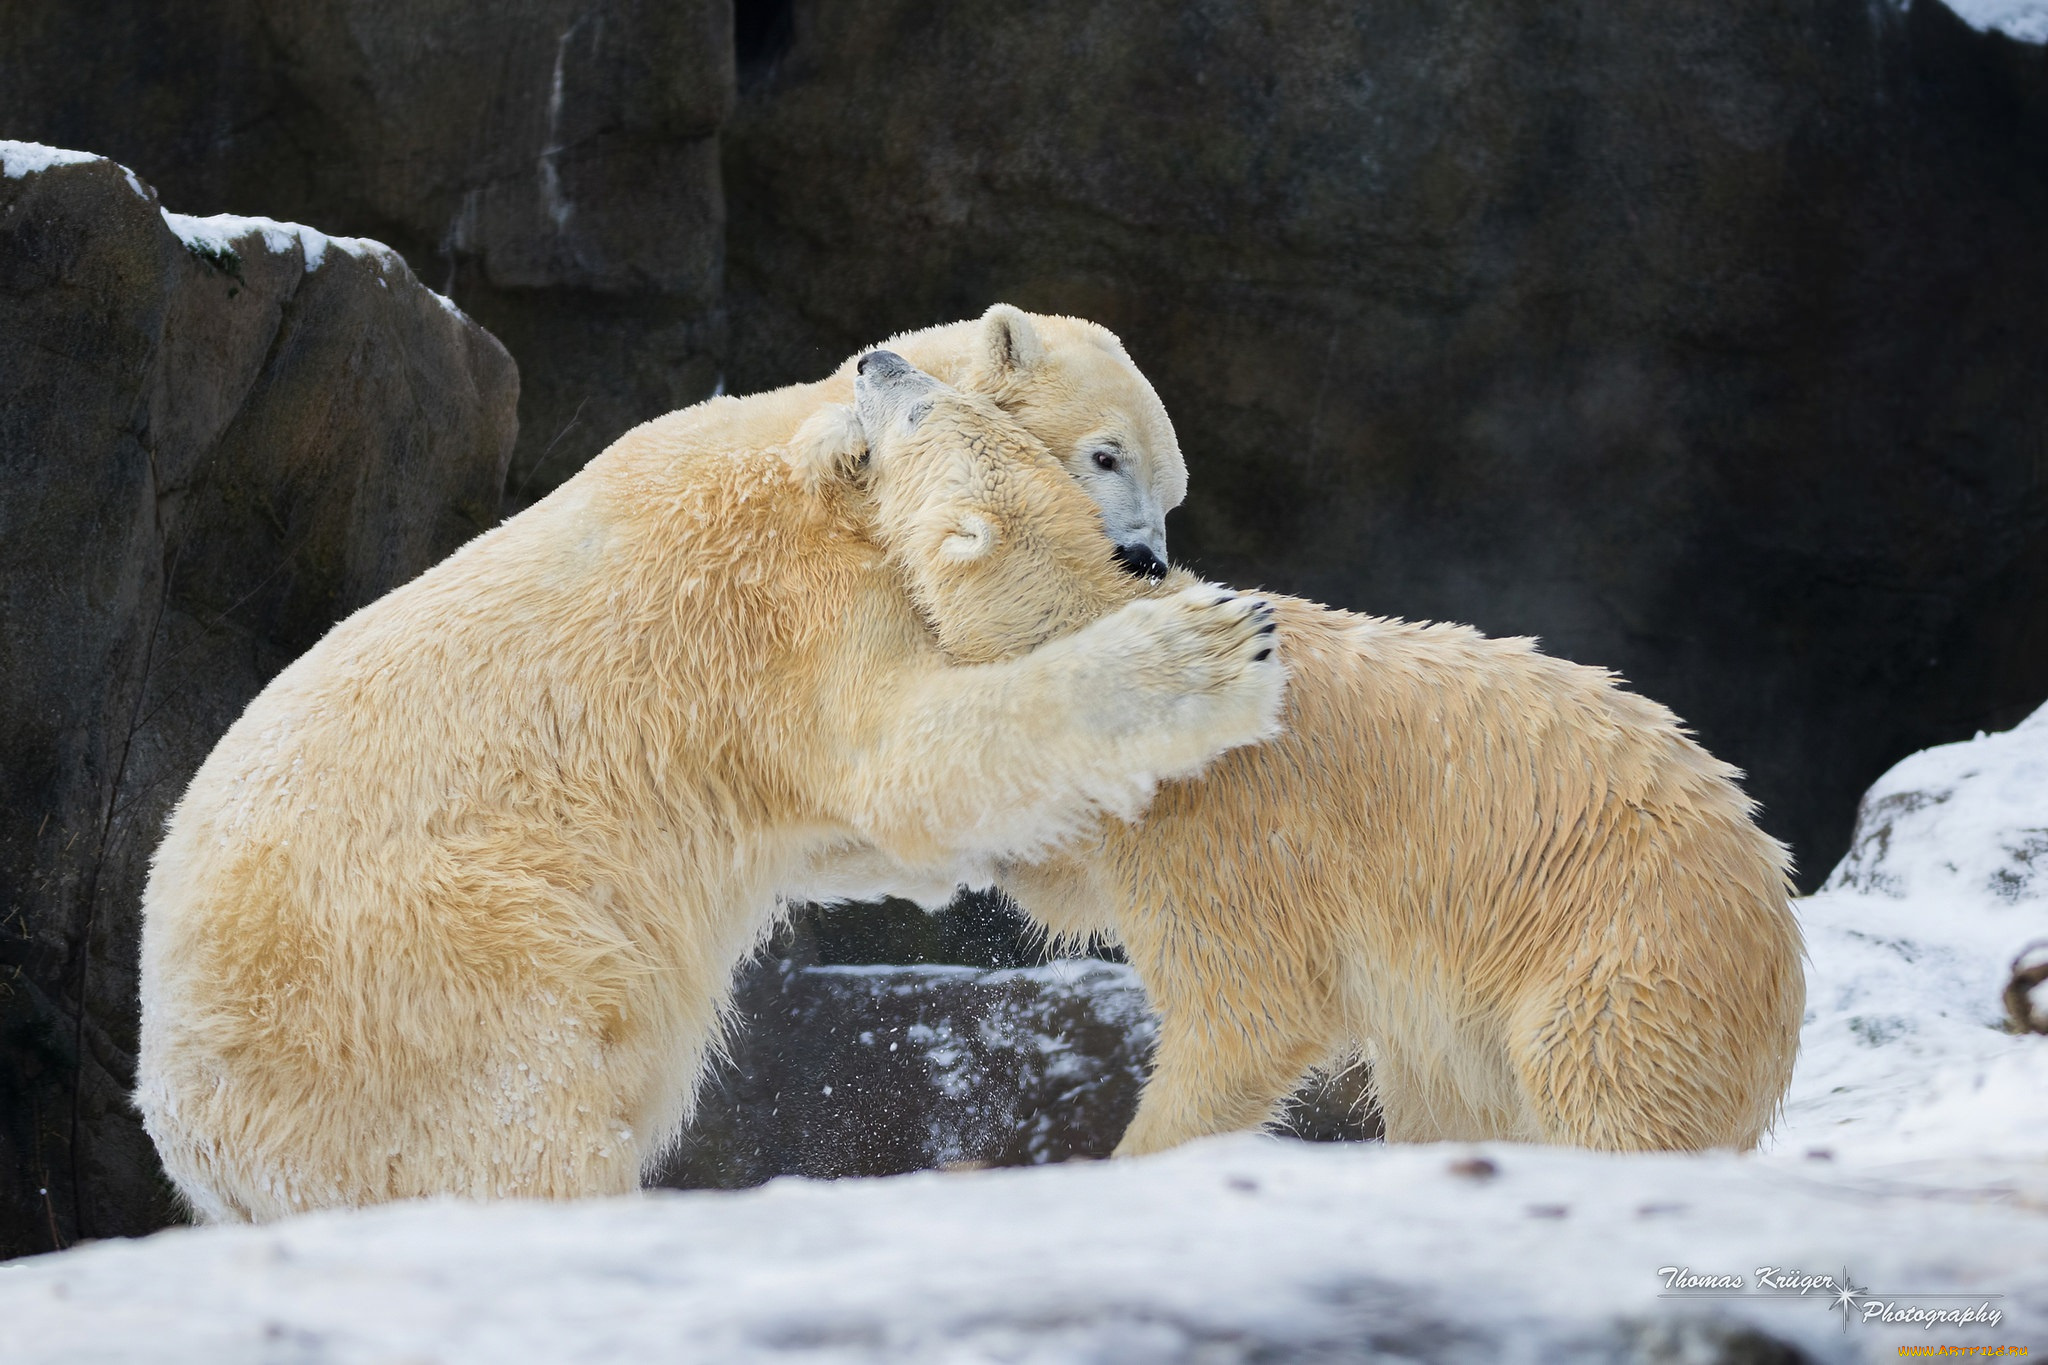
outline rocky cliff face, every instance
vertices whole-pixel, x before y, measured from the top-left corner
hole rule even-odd
[[[177,7],[0,0],[0,131],[114,153],[194,210],[272,213],[385,240],[507,342],[526,383],[510,504],[542,494],[629,424],[707,394],[813,377],[887,331],[975,313],[995,298],[1096,316],[1122,332],[1181,422],[1194,479],[1175,522],[1175,551],[1209,573],[1360,608],[1541,635],[1556,653],[1620,669],[1748,771],[1769,825],[1816,875],[1841,853],[1857,793],[1901,753],[2016,720],[2048,691],[2048,498],[2039,483],[2048,270],[2034,244],[2048,204],[2048,62],[2042,47],[1971,29],[1935,0],[1576,5],[1490,0],[1432,6],[1061,0],[1038,6],[874,0],[372,4],[372,0],[199,0]]]
[[[118,0],[94,6],[0,0],[0,135],[97,150],[131,166],[187,210],[271,215],[389,242],[428,281],[493,330],[517,357],[525,386],[511,488],[517,506],[552,488],[628,426],[706,396],[716,382],[723,323],[719,307],[724,225],[717,133],[733,98],[731,14],[727,0],[527,0],[400,5],[371,0]]]
[[[494,521],[516,427],[517,373],[505,350],[382,247],[279,224],[166,217],[153,190],[112,162],[0,142],[0,460],[9,486],[0,506],[0,1103],[0,1255],[157,1226],[172,1216],[150,1147],[126,1101],[135,1047],[139,894],[163,820],[193,770],[254,692],[344,615],[406,580]]]
[[[780,50],[750,68],[726,139],[736,388],[807,376],[887,330],[970,313],[991,299],[1095,317],[1121,333],[1176,417],[1191,470],[1190,500],[1171,525],[1174,552],[1223,580],[1291,590],[1348,607],[1540,635],[1553,653],[1614,668],[1691,721],[1710,747],[1748,770],[1766,820],[1817,877],[1845,847],[1858,792],[1901,753],[2021,717],[2048,692],[2048,487],[2042,481],[2048,281],[2048,62],[2042,48],[1971,30],[1934,0],[1560,5],[1551,0],[1467,0],[1452,4],[1126,3],[796,2]]]

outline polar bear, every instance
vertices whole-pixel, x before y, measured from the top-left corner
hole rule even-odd
[[[1035,921],[1071,942],[1102,934],[1123,943],[1162,1021],[1154,1070],[1117,1154],[1140,1154],[1265,1121],[1308,1069],[1366,1055],[1390,1140],[1515,1139],[1615,1149],[1752,1147],[1769,1127],[1789,1082],[1804,1003],[1801,935],[1788,909],[1788,853],[1757,828],[1735,772],[1691,741],[1668,710],[1619,688],[1610,673],[1542,656],[1527,639],[1489,639],[1468,628],[1375,619],[1273,595],[1290,682],[1281,738],[1227,755],[1199,778],[1165,784],[1139,824],[1112,819],[1069,855],[1000,869],[1000,882]]]
[[[755,440],[782,421],[788,393],[704,404],[630,431],[560,490],[340,625],[261,693],[205,762],[173,814],[145,890],[138,1104],[170,1176],[203,1220],[244,1220],[414,1196],[562,1196],[630,1190],[682,1121],[738,962],[823,855],[845,848],[927,880],[1036,855],[1105,812],[1134,816],[1156,783],[1273,732],[1283,681],[1264,604],[1201,586],[1133,593],[1093,504],[1049,452],[990,399],[943,389],[892,357],[849,384],[856,414],[817,401],[778,445]]]

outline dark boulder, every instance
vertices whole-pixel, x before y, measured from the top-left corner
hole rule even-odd
[[[2048,411],[2048,54],[1969,27],[1934,1],[1796,0],[1304,4],[798,0],[762,36],[725,137],[735,389],[810,377],[887,331],[975,313],[993,299],[1095,317],[1121,333],[1175,415],[1191,466],[1191,497],[1172,525],[1174,552],[1210,574],[1367,610],[1540,635],[1553,653],[1615,669],[1690,720],[1711,748],[1747,769],[1766,821],[1816,877],[1842,853],[1860,790],[1903,753],[2017,720],[2048,694],[2048,484],[2040,475]]]
[[[892,1174],[931,1168],[1030,1165],[1109,1155],[1135,1111],[1158,1031],[1140,982],[1129,967],[1086,958],[1002,971],[932,964],[905,966],[817,966],[806,927],[784,940],[788,954],[759,960],[741,979],[729,1056],[715,1066],[700,1093],[699,1110],[660,1183],[679,1188],[738,1188],[789,1174],[821,1178]],[[1377,1138],[1378,1118],[1365,1093],[1368,1072],[1361,1066],[1305,1084],[1286,1112],[1281,1130],[1313,1141]]]
[[[947,1166],[1040,1164],[1073,1156],[1107,1156],[1134,1111],[1154,1033],[1143,995],[1129,969],[1097,962],[997,971],[961,966],[804,966],[778,959],[751,973],[740,994],[741,1026],[728,1063],[717,1068],[702,1091],[699,1113],[662,1183],[678,1187],[742,1187],[784,1174],[824,1177],[889,1174]]]
[[[149,854],[189,776],[253,693],[343,616],[418,573],[493,521],[516,428],[517,372],[505,350],[382,247],[275,224],[166,220],[151,189],[107,159],[50,165],[38,151],[9,143],[0,182],[0,517],[0,1255],[159,1226],[174,1216],[149,1144],[126,1098],[135,1053],[138,907]]]
[[[515,506],[546,492],[629,426],[708,395],[717,380],[723,235],[718,133],[733,96],[731,6],[723,0],[526,0],[399,5],[373,0],[117,0],[85,7],[60,0],[0,0],[0,135],[97,149],[134,168],[184,210],[278,216],[384,241],[505,341],[522,369],[522,440],[512,468]]]

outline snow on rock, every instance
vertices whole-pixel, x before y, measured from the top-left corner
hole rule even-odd
[[[1971,26],[1981,31],[1997,31],[2017,40],[2034,43],[2048,42],[2048,4],[2041,0],[1946,0],[1950,9]]]
[[[305,225],[281,222],[261,216],[216,215],[201,217],[163,211],[164,221],[189,249],[214,261],[226,261],[236,257],[260,239],[263,248],[273,255],[300,253],[305,271],[319,270],[333,248],[378,267],[403,266],[402,257],[392,248],[374,239],[328,235]],[[452,299],[422,284],[421,288],[447,313],[466,323],[469,318]]]
[[[745,1187],[785,1173],[819,1177],[892,1174],[960,1165],[1022,1165],[1109,1154],[1134,1110],[1156,1031],[1141,986],[1129,967],[1085,960],[993,972],[962,966],[807,966],[771,961],[745,975],[737,992],[737,1011],[745,1021],[700,1093],[697,1113],[661,1183],[681,1187]]]
[[[162,210],[162,219],[190,250],[218,263],[234,259],[260,238],[264,250],[276,256],[299,252],[305,271],[319,270],[331,247],[375,265],[403,263],[397,252],[385,244],[366,238],[331,236],[305,225],[280,222],[266,217],[223,214],[202,217]],[[95,154],[18,141],[0,140],[0,175],[17,179],[52,168],[108,160]],[[450,299],[436,291],[427,290],[445,311],[466,322],[468,316]],[[122,169],[128,184],[141,198],[153,199],[153,192],[126,168]]]
[[[2014,958],[2033,941],[2048,940],[2048,707],[2012,731],[1930,749],[1905,759],[1874,784],[1862,802],[1851,850],[1818,894],[1798,904],[1809,952],[1807,1023],[1778,1149],[1848,1144],[1867,1158],[1937,1158],[1953,1152],[2048,1155],[2048,1037],[2004,1033],[2001,994]]]
[[[0,140],[0,177],[19,178],[56,167],[85,164],[110,160],[96,154],[50,147],[42,144],[17,141]],[[153,192],[130,170],[123,165],[120,169],[128,186],[138,197],[154,201]]]
[[[9,178],[20,178],[57,166],[79,164],[102,159],[92,154],[49,147],[42,144],[0,139],[0,175]]]
[[[251,238],[260,236],[267,251],[281,255],[297,250],[302,254],[306,271],[320,268],[330,246],[370,262],[397,259],[397,253],[383,244],[366,238],[332,237],[304,225],[278,222],[266,217],[250,217],[222,214],[202,218],[165,211],[162,216],[174,233],[192,249],[209,257],[225,258],[247,248]]]

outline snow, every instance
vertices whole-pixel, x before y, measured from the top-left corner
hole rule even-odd
[[[373,263],[397,257],[390,247],[369,239],[331,236],[299,224],[283,223],[264,217],[248,217],[222,214],[202,218],[165,211],[162,216],[173,232],[190,247],[210,255],[223,255],[243,251],[251,238],[260,236],[268,253],[279,255],[300,251],[306,271],[318,270],[323,263],[330,247]]]
[[[1776,1359],[1774,1343],[1822,1363],[1897,1359],[1901,1346],[2048,1346],[2048,1039],[2000,1032],[1999,996],[2011,958],[2048,930],[2048,877],[2033,874],[2048,845],[2048,711],[2010,732],[1915,754],[1871,788],[1851,852],[1820,894],[1798,904],[1813,963],[1802,1055],[1780,1133],[1760,1154],[1622,1155],[1520,1146],[1309,1144],[1241,1134],[1143,1160],[831,1182],[782,1179],[748,1192],[651,1193],[569,1205],[425,1203],[311,1216],[268,1227],[185,1229],[0,1266],[0,1358],[12,1362],[557,1362],[649,1360],[758,1362],[1617,1361],[1696,1362]]]
[[[300,253],[305,271],[318,270],[333,248],[379,267],[378,285],[389,288],[381,266],[404,264],[395,250],[372,239],[328,235],[310,227],[257,216],[217,215],[202,217],[160,210],[165,223],[188,247],[214,258],[240,254],[260,238],[264,250],[273,255]],[[108,159],[91,153],[49,147],[41,144],[0,139],[0,177],[20,178],[54,168],[100,162]],[[130,188],[142,199],[154,202],[154,192],[126,167],[119,167]],[[469,319],[451,299],[435,291],[426,290],[445,311],[461,321]]]
[[[1997,31],[2017,40],[2034,43],[2048,42],[2048,0],[1946,0],[1950,8],[1967,23],[1981,31]]]
[[[1776,1147],[1781,1150],[1840,1143],[1894,1160],[1961,1152],[2042,1156],[2048,1149],[2048,1037],[2004,1034],[2000,998],[2013,960],[2030,943],[2048,939],[2048,707],[2011,731],[1923,751],[1894,766],[1865,795],[1851,850],[1820,892],[1797,906],[1809,945],[1808,1006],[1801,1055]]]
[[[58,166],[88,163],[102,159],[92,154],[49,147],[38,143],[7,140],[0,140],[0,175],[9,178],[20,178]]]
[[[189,247],[213,257],[245,251],[254,239],[260,239],[265,250],[277,256],[297,251],[303,256],[303,268],[309,272],[322,268],[330,249],[338,250],[379,268],[377,284],[386,289],[390,286],[382,267],[406,268],[397,251],[373,239],[329,235],[305,225],[281,222],[262,216],[218,215],[199,217],[163,211],[162,215],[168,227]],[[467,323],[467,315],[448,297],[421,284],[421,288],[451,316]]]
[[[95,154],[56,148],[36,143],[0,140],[0,177],[19,178],[55,167],[84,164],[107,160]],[[120,167],[127,183],[138,196],[146,200],[152,199],[152,192],[127,167]]]
[[[1492,1178],[1459,1174],[1478,1149],[1313,1145],[1240,1135],[1147,1160],[833,1183],[784,1179],[747,1193],[658,1194],[565,1206],[424,1204],[308,1217],[269,1227],[178,1231],[24,1262],[0,1272],[0,1358],[15,1362],[439,1361],[444,1364],[535,1361],[1238,1361],[1258,1354],[1365,1360],[1373,1347],[1424,1360],[1628,1359],[1649,1340],[1749,1327],[1829,1361],[1890,1357],[1899,1342],[2041,1341],[2048,1314],[2047,1246],[2048,1221],[2027,1209],[1871,1189],[1727,1155],[1606,1157],[1556,1150],[1487,1147]],[[1960,1294],[1926,1304],[1999,1313],[1993,1328],[1929,1330],[1844,1322],[1819,1293],[1664,1296],[1666,1266],[1753,1281],[1760,1265],[1794,1275],[1837,1275],[1845,1265],[1875,1293]]]

